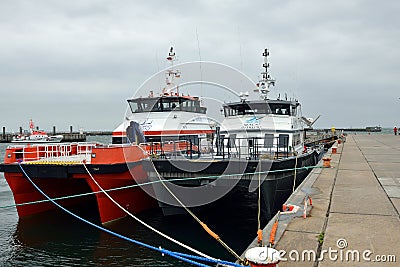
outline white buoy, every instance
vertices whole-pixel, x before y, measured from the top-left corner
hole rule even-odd
[[[272,267],[277,266],[281,259],[278,251],[275,249],[267,247],[255,247],[246,251],[245,256],[245,257],[249,262],[251,267],[267,267],[265,266]]]

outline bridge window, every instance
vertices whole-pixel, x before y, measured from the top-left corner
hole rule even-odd
[[[195,98],[191,99],[180,97],[161,97],[159,98],[141,98],[128,100],[132,113],[150,112],[154,112],[173,111],[173,110],[190,112],[199,113],[205,114],[207,109],[200,106],[200,100]]]
[[[225,117],[241,115],[245,115],[264,114],[268,114],[272,113],[267,103],[252,103],[242,102],[244,103],[224,105],[224,113]]]
[[[290,104],[281,104],[273,103],[271,104],[270,105],[270,109],[271,107],[272,114],[279,115],[290,115]]]

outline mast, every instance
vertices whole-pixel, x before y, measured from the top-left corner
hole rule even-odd
[[[177,57],[173,47],[171,45],[168,55],[166,59],[170,62],[170,66],[168,70],[167,70],[165,74],[166,76],[166,85],[167,85],[163,90],[163,94],[168,94],[172,92],[174,90],[176,90],[176,93],[179,94],[178,87],[177,85],[176,88],[174,82],[175,78],[180,78],[181,74],[179,70],[175,70],[174,67],[174,63],[177,59]]]
[[[262,55],[264,58],[264,62],[262,66],[265,70],[261,72],[262,78],[257,85],[257,91],[260,92],[262,99],[266,100],[267,99],[267,95],[270,90],[269,88],[270,86],[274,86],[276,80],[270,76],[269,71],[269,64],[268,59],[269,55],[269,51],[266,47]]]
[[[31,118],[29,122],[30,133],[33,133],[34,131],[34,124]]]

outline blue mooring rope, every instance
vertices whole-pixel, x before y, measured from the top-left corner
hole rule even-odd
[[[198,266],[206,267],[210,267],[210,266],[193,260],[196,260],[219,264],[223,264],[231,266],[240,267],[244,266],[233,262],[221,260],[202,257],[183,253],[170,251],[162,248],[158,248],[128,237],[122,235],[100,226],[89,221],[75,214],[62,206],[56,202],[52,199],[46,194],[36,185],[25,171],[19,161],[18,164],[24,174],[27,178],[38,191],[45,197],[55,205],[61,209],[65,212],[78,219],[98,229],[125,240],[130,242],[159,252],[170,256],[188,263]]]

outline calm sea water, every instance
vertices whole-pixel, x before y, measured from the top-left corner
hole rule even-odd
[[[38,216],[33,216],[29,218],[19,219],[15,207],[3,208],[5,206],[14,204],[13,197],[2,173],[0,174],[0,266],[193,266],[138,246],[96,229],[74,218],[60,210],[44,213]],[[245,196],[241,198],[240,205],[232,205],[232,200],[237,198],[233,195],[225,198],[222,203],[211,207],[205,212],[199,212],[199,217],[227,243],[240,254],[256,235],[256,213],[257,201],[254,195]],[[191,217],[187,216],[164,217],[159,209],[155,209],[139,214],[140,218],[154,227],[187,244],[212,256],[228,260],[235,260],[217,242],[207,235]],[[189,253],[140,225],[131,218],[127,217],[106,225],[108,229],[154,246]],[[99,141],[108,144],[112,138],[105,136],[89,137],[88,141]],[[0,161],[3,161],[5,150],[8,144],[0,144]],[[85,214],[86,218],[96,222],[96,217],[92,211],[88,210]]]

